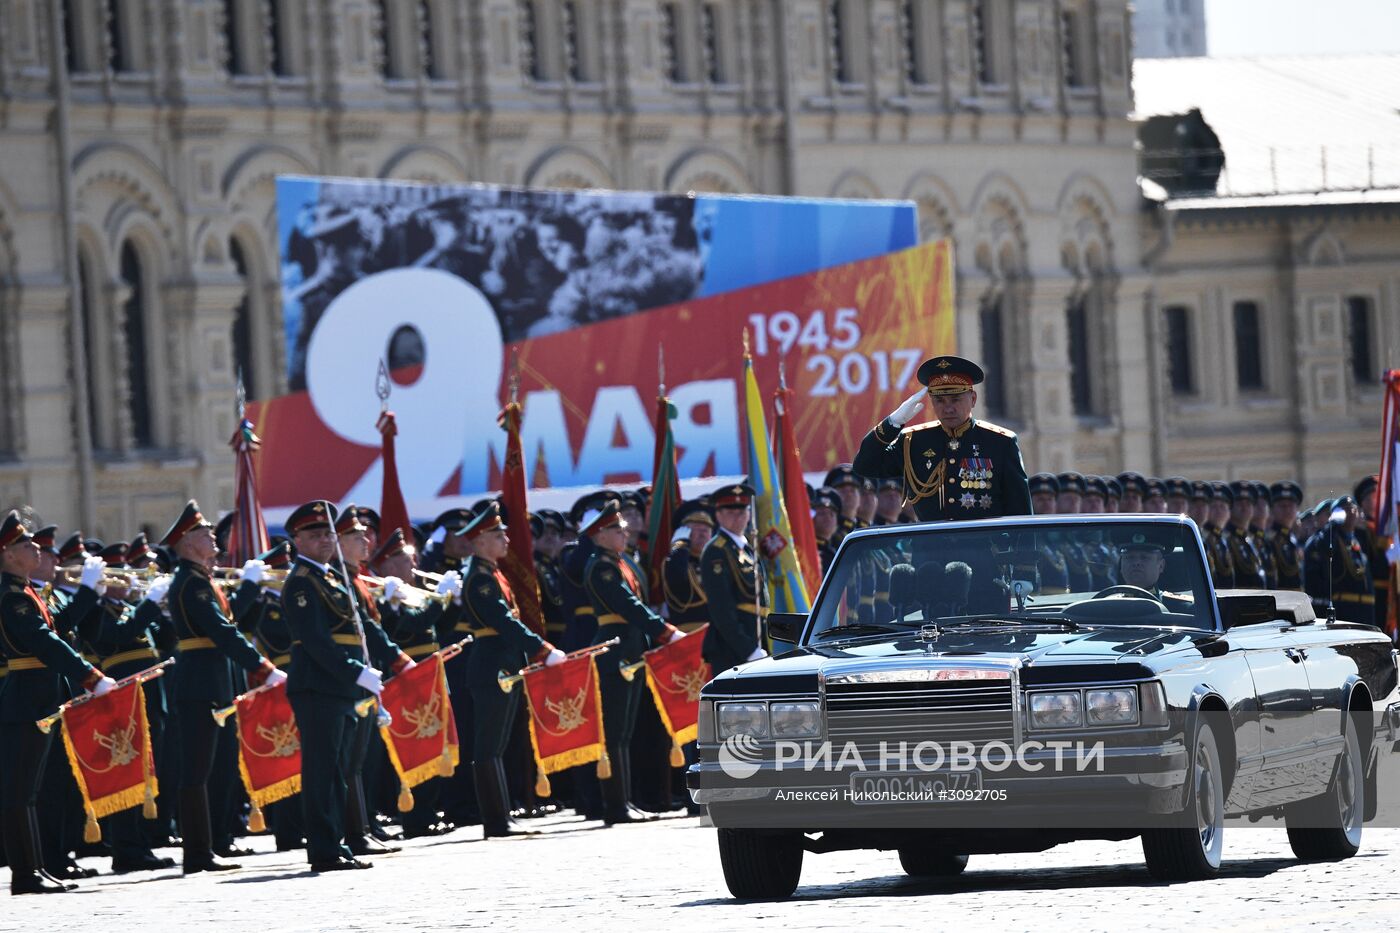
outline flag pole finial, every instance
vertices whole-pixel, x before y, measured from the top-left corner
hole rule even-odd
[[[746,361],[750,359],[750,348],[748,327],[746,325],[741,332],[742,337],[743,355]]]
[[[779,389],[783,391],[787,389],[785,378],[785,366],[784,362],[781,358],[778,365],[779,385]]]
[[[388,410],[388,401],[392,388],[386,361],[381,357],[378,367],[375,386],[377,395],[381,404],[381,415]]]
[[[658,342],[658,395],[664,397],[666,393],[665,362],[664,355],[664,344]]]
[[[518,348],[512,348],[511,363],[509,379],[509,400],[512,405],[518,403],[520,376],[520,369],[519,352]]]
[[[246,389],[241,366],[237,369],[236,380],[236,412],[239,425],[243,422],[245,418],[246,403],[247,399]]]

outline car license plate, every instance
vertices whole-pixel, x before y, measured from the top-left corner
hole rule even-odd
[[[957,771],[945,770],[921,772],[861,773],[852,775],[850,781],[851,802],[858,805],[904,804],[949,802],[957,791],[980,791],[982,787],[982,774],[978,769]]]

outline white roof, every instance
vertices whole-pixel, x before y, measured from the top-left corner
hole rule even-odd
[[[1396,54],[1135,60],[1133,81],[1137,118],[1186,113],[1196,107],[1219,138],[1227,160],[1216,193],[1229,196],[1400,188],[1400,55]]]

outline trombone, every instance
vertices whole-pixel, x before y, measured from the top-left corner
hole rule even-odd
[[[542,663],[536,663],[523,668],[517,674],[508,674],[504,671],[498,672],[497,682],[502,692],[509,693],[513,690],[516,684],[522,681],[525,675],[541,670],[546,666]],[[620,639],[615,637],[604,642],[571,652],[566,655],[566,660],[573,660],[578,658],[595,656],[603,653],[620,643]]]

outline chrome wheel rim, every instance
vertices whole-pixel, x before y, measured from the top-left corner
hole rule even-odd
[[[1360,777],[1349,741],[1348,746],[1338,761],[1338,771],[1336,781],[1336,793],[1339,822],[1348,840],[1354,845],[1359,843],[1362,822],[1361,818],[1364,789],[1360,783]]]
[[[1223,822],[1223,799],[1212,748],[1205,741],[1198,741],[1194,764],[1194,781],[1197,830],[1202,853],[1213,867],[1219,865],[1222,846]]]

